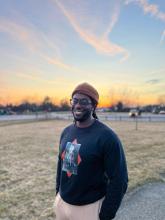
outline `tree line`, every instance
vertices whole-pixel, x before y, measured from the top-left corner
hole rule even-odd
[[[6,114],[23,113],[47,112],[64,111],[68,111],[72,108],[71,107],[67,99],[62,99],[59,104],[59,105],[53,103],[53,102],[49,96],[46,96],[40,104],[34,103],[32,103],[28,101],[24,101],[18,105],[10,104],[5,105],[5,106],[0,104],[0,115]],[[122,101],[116,101],[116,103],[112,102],[112,104],[107,108],[100,108],[104,111],[119,112],[127,112],[132,108],[131,106],[131,102],[125,101],[127,100],[123,97]],[[159,98],[159,104],[151,105],[141,106],[137,104],[135,108],[135,106],[133,107],[142,112],[149,112],[158,113],[162,110],[164,110],[165,112],[165,95],[160,97]],[[111,102],[113,99],[113,97],[111,97]]]
[[[31,103],[27,101],[21,102],[23,103],[16,105],[10,104],[4,105],[6,106],[0,105],[0,113],[3,114],[8,114],[16,112],[16,113],[33,112],[45,112],[62,111],[66,111],[70,110],[70,106],[67,100],[65,99],[61,100],[60,104],[59,105],[55,104],[52,102],[50,97],[46,96],[43,101],[39,104],[35,103]]]

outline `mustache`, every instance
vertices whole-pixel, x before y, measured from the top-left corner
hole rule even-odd
[[[78,110],[85,111],[83,108],[79,107],[72,107],[72,111],[74,111]]]

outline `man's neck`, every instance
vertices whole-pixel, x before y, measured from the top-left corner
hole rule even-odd
[[[81,128],[85,128],[88,127],[94,123],[95,119],[91,118],[90,118],[85,121],[84,122],[76,121],[76,126]]]

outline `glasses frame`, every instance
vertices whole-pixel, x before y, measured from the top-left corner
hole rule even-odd
[[[71,106],[74,106],[74,105],[78,104],[82,106],[88,106],[88,105],[92,104],[92,101],[89,101],[88,99],[85,98],[82,98],[82,99],[72,98],[70,99],[70,104],[71,104]],[[82,103],[82,100],[85,100],[87,101],[86,104],[84,104]],[[73,101],[73,100],[75,100]],[[74,102],[75,101],[75,102]]]

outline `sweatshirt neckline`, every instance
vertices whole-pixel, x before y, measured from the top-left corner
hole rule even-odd
[[[94,120],[94,121],[90,126],[86,127],[79,127],[74,124],[74,126],[73,124],[74,128],[80,131],[85,131],[93,127],[94,127],[97,122],[97,119]]]

